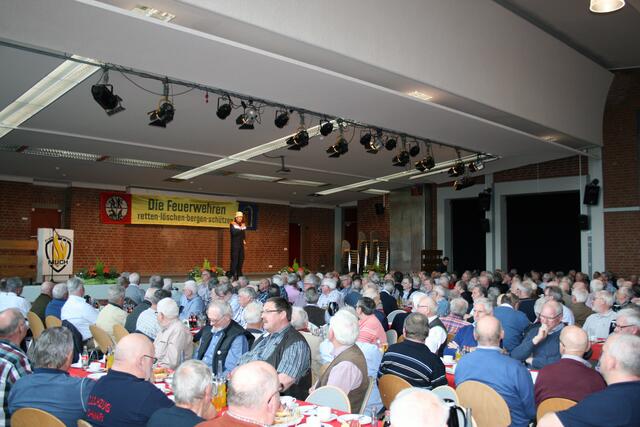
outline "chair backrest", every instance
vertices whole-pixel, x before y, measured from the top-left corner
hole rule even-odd
[[[32,332],[34,340],[37,340],[45,329],[45,327],[42,321],[38,315],[31,311],[27,312],[27,319],[29,323],[29,326]]]
[[[385,408],[389,409],[392,401],[394,400],[396,396],[401,390],[412,387],[410,383],[403,379],[395,375],[389,374],[385,374],[380,377],[378,381],[378,386],[380,393],[382,402]]]
[[[65,427],[65,424],[59,419],[53,415],[43,410],[32,408],[23,408],[14,412],[11,418],[11,426],[16,427],[31,427],[35,426],[42,427]]]
[[[398,338],[397,333],[394,329],[390,329],[386,331],[386,333],[387,341],[389,345],[396,344]]]
[[[396,343],[400,343],[404,341],[405,339],[404,335],[402,335],[398,337]]]
[[[390,324],[391,324],[396,316],[397,315],[401,313],[405,313],[405,311],[400,309],[396,309],[398,310],[394,310],[388,314],[387,319]]]
[[[367,404],[369,400],[374,386],[376,381],[376,377],[369,377],[369,384],[366,390],[364,398],[361,406],[359,409],[358,413],[365,415]]]
[[[459,398],[459,405],[466,408],[471,408],[474,417],[479,427],[508,427],[511,423],[511,418],[508,406],[503,398],[494,390],[490,387],[482,383],[475,381],[465,381],[457,387],[456,391]]]
[[[351,412],[351,406],[347,395],[342,390],[337,387],[328,385],[328,386],[319,387],[310,394],[305,401],[311,403],[322,406],[326,406],[349,413]]]
[[[101,328],[94,324],[90,326],[90,330],[93,337],[99,349],[104,353],[106,353],[109,347],[114,347],[113,343],[110,336]]]
[[[119,342],[121,338],[128,335],[129,333],[124,327],[124,326],[119,324],[115,324],[113,327],[113,333],[115,340],[116,344],[117,343]]]
[[[62,326],[62,321],[57,317],[52,315],[48,315],[47,317],[46,315],[45,322],[46,328],[58,327]]]
[[[576,405],[575,401],[563,398],[548,398],[541,402],[537,409],[537,420],[539,421],[546,413],[551,412],[556,412],[565,410],[570,408]]]
[[[455,390],[451,387],[447,385],[443,385],[435,388],[431,391],[435,394],[444,400],[449,400],[457,404],[459,403],[459,398]]]
[[[77,419],[77,427],[92,427],[92,425],[86,421],[84,420],[79,419],[78,421]]]

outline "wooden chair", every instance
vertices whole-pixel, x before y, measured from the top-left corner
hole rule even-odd
[[[46,315],[45,322],[46,328],[61,327],[62,325],[62,320],[57,317],[52,315],[48,315],[47,317]]]
[[[402,335],[397,338],[397,342],[395,343],[400,343],[404,341],[405,339],[404,335]]]
[[[101,328],[94,324],[90,326],[90,330],[94,340],[98,348],[105,354],[110,346],[113,349],[114,345],[110,336]]]
[[[447,385],[443,385],[435,388],[431,391],[443,400],[449,400],[458,404],[459,400],[456,390],[451,387]]]
[[[349,413],[351,412],[351,406],[347,395],[340,388],[333,386],[323,386],[315,390],[309,395],[305,401],[311,403],[322,406],[326,406]]]
[[[387,317],[387,320],[390,325],[391,324],[396,316],[397,315],[403,313],[405,313],[405,311],[401,309],[399,309],[391,311]]]
[[[386,333],[387,341],[389,345],[396,344],[398,339],[397,333],[395,330],[391,329],[390,329],[386,331]]]
[[[537,409],[537,420],[539,421],[546,413],[551,412],[556,412],[565,410],[575,406],[577,402],[568,399],[562,398],[548,398],[540,403]]]
[[[324,373],[328,367],[330,363],[322,364],[318,372],[318,377],[321,377]]]
[[[129,333],[123,326],[119,324],[115,324],[113,327],[113,334],[115,339],[116,345],[120,340],[120,339],[128,335]]]
[[[456,392],[459,398],[459,405],[466,408],[471,408],[475,419],[479,427],[508,427],[511,423],[511,418],[508,406],[503,398],[494,390],[490,387],[482,383],[475,381],[465,381],[457,387]]]
[[[42,321],[37,314],[31,311],[27,312],[27,319],[29,323],[29,326],[32,332],[34,340],[37,340],[45,329],[45,327]]]
[[[78,420],[77,421],[77,427],[92,427],[92,425],[86,421],[80,419]]]
[[[385,408],[389,409],[392,402],[395,398],[398,393],[404,389],[412,387],[410,383],[403,379],[395,375],[389,374],[385,374],[380,377],[378,381],[378,386],[380,393],[382,402]]]
[[[359,409],[358,413],[365,415],[367,404],[372,392],[376,379],[375,377],[368,377],[369,381],[369,384],[365,393],[365,394],[362,405]]]
[[[23,408],[14,412],[11,418],[11,426],[16,427],[31,427],[35,426],[42,427],[65,427],[65,424],[59,419],[53,415],[43,410],[32,408]]]

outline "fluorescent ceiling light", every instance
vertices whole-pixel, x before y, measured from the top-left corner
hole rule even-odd
[[[110,163],[125,166],[140,167],[160,169],[171,169],[175,168],[175,165],[168,163],[134,159],[113,157],[110,157],[106,159],[105,158],[104,163]]]
[[[589,10],[595,13],[607,13],[615,11],[620,9],[625,6],[625,0],[590,0],[590,5]]]
[[[422,92],[416,90],[416,91],[409,92],[408,95],[422,100],[427,101],[431,100],[433,97],[429,95]]]
[[[343,186],[325,190],[315,193],[322,196],[323,196],[354,189],[370,185],[379,184],[381,180],[377,179],[371,179],[359,182]]]
[[[388,194],[391,192],[387,190],[376,189],[372,188],[370,189],[369,189],[361,191],[363,193],[375,195],[383,195]]]
[[[305,186],[314,187],[321,187],[327,185],[327,183],[312,181],[307,180],[289,179],[283,179],[277,182],[280,184]]]
[[[166,12],[147,6],[142,5],[138,5],[132,9],[131,9],[134,13],[159,20],[163,22],[169,22],[174,19],[176,15]]]
[[[297,132],[266,143],[223,158],[171,177],[175,179],[187,180],[203,174],[229,166],[261,155],[287,146],[286,141],[297,133]],[[320,126],[316,125],[306,129],[310,138],[319,135]],[[335,120],[331,123],[338,124]]]
[[[0,112],[0,138],[1,138],[46,107],[100,69],[99,65],[94,66],[69,60],[62,63],[23,94]],[[91,59],[73,55],[73,58],[91,62],[97,62]]]
[[[278,181],[282,179],[281,177],[275,177],[255,174],[243,173],[242,173],[234,175],[238,178],[255,181],[272,182]]]

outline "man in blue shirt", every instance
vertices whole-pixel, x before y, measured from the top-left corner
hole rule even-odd
[[[544,303],[540,316],[540,325],[533,326],[523,339],[521,344],[511,350],[511,357],[521,361],[525,361],[527,365],[535,369],[540,369],[550,364],[557,362],[561,358],[559,346],[560,333],[563,327],[562,318],[563,311],[562,306],[559,302],[552,300]]]
[[[600,370],[609,386],[605,390],[589,395],[575,406],[567,410],[556,413],[548,413],[538,423],[538,427],[593,427],[606,426],[610,427],[637,426],[640,421],[640,337],[634,335],[617,333],[610,336],[604,345],[600,363]]]
[[[509,352],[519,345],[522,341],[524,332],[530,323],[525,313],[516,309],[519,299],[516,295],[508,293],[503,296],[500,305],[494,309],[494,316],[500,321],[504,331],[503,347]]]
[[[499,322],[494,316],[486,316],[477,322],[475,332],[476,338],[479,344],[476,350],[462,357],[457,365],[455,375],[456,386],[471,380],[480,382],[487,385],[493,389],[505,400],[510,412],[513,427],[526,427],[535,416],[536,412],[534,397],[534,385],[529,371],[518,361],[502,354],[499,344],[503,336],[503,332]]]
[[[73,346],[72,333],[66,328],[60,327],[46,329],[34,344],[31,354],[32,360],[36,368],[32,374],[19,379],[12,388],[9,397],[9,411],[12,413],[21,408],[35,408],[47,411],[61,420],[69,427],[75,427],[77,420],[83,416],[89,394],[92,390],[95,382],[87,378],[76,378],[69,376],[68,370],[72,362],[73,354]]]
[[[479,320],[486,316],[491,316],[493,313],[493,303],[487,298],[481,297],[474,300],[474,318],[475,324],[471,325],[466,326],[458,330],[452,341],[448,343],[447,347],[444,351],[444,355],[455,355],[458,351],[465,353],[478,346],[475,336],[475,326]]]
[[[183,295],[180,300],[180,312],[179,319],[182,320],[189,319],[189,317],[193,315],[197,316],[203,313],[205,309],[204,303],[200,296],[197,293],[197,287],[195,281],[189,280],[184,283],[183,291]]]
[[[50,315],[57,317],[59,320],[61,317],[61,311],[62,307],[65,303],[68,295],[67,287],[66,283],[62,282],[55,285],[52,291],[52,300],[48,304],[45,310],[45,318]]]

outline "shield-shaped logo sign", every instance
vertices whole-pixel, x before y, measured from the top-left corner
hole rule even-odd
[[[68,265],[72,250],[72,240],[66,237],[54,232],[53,236],[45,241],[45,252],[48,265],[56,272],[60,272]]]

